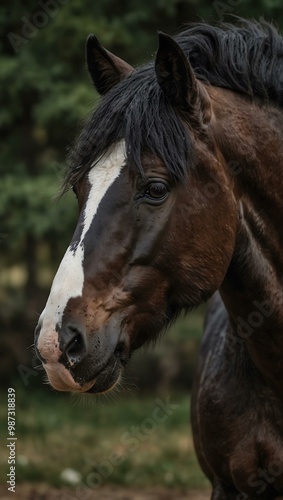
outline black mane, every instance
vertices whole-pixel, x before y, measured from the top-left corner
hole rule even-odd
[[[246,94],[251,98],[258,97],[264,100],[269,100],[281,106],[283,105],[283,39],[273,25],[264,21],[254,22],[241,19],[239,25],[224,23],[219,27],[206,24],[193,25],[187,30],[179,34],[176,39],[188,57],[197,77],[202,80],[212,85],[222,87]]]
[[[166,100],[156,80],[153,61],[135,70],[131,75],[108,92],[85,126],[69,156],[69,167],[64,185],[74,184],[109,148],[112,144],[124,138],[126,143],[128,161],[142,171],[140,156],[143,149],[148,149],[164,161],[173,179],[180,180],[187,174],[188,166],[193,167],[195,160],[193,144],[181,118]],[[256,97],[264,102],[269,100],[280,106],[283,106],[283,39],[272,24],[264,22],[255,22],[240,20],[240,25],[223,24],[219,26],[213,26],[203,23],[192,25],[186,30],[174,37],[188,57],[197,77],[204,82],[245,94],[252,99]]]

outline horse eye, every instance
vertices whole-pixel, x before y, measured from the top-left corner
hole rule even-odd
[[[154,199],[159,200],[164,198],[168,192],[167,186],[164,183],[160,182],[152,182],[148,187],[146,191],[146,195],[151,198]]]

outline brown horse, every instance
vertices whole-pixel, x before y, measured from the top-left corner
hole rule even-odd
[[[283,492],[283,230],[283,40],[271,25],[242,21],[239,26],[212,27],[206,24],[194,25],[174,39],[161,33],[155,63],[135,69],[103,48],[93,35],[87,41],[87,65],[96,89],[103,95],[101,103],[85,126],[70,157],[65,186],[72,186],[78,199],[80,214],[76,230],[54,280],[48,300],[36,330],[35,345],[50,382],[57,390],[97,393],[107,391],[115,385],[125,364],[134,350],[157,335],[182,310],[189,310],[212,297],[209,305],[193,397],[192,419],[196,449],[201,466],[212,483],[214,500],[274,499]]]

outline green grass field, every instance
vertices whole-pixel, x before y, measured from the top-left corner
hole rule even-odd
[[[160,395],[143,398],[134,393],[126,396],[116,394],[99,398],[81,396],[77,397],[56,393],[46,386],[41,391],[28,388],[24,390],[21,384],[16,390],[17,482],[44,482],[54,486],[62,486],[66,484],[60,475],[65,468],[75,469],[81,476],[81,484],[96,488],[101,485],[162,486],[168,487],[203,488],[208,485],[197,463],[193,447],[189,418],[189,396],[175,395],[170,402],[175,407],[166,406],[166,396]],[[1,436],[7,436],[7,411],[4,403],[1,407]],[[4,472],[7,468],[7,448],[1,446],[0,469]],[[2,392],[2,401],[5,396]]]

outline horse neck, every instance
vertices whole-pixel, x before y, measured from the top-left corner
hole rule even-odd
[[[283,387],[283,264],[283,152],[283,110],[270,106],[258,106],[228,92],[222,91],[219,108],[215,107],[215,119],[219,125],[218,131],[221,144],[221,152],[227,162],[235,162],[239,166],[238,175],[234,175],[234,191],[239,203],[241,215],[233,256],[227,273],[220,289],[221,294],[231,319],[233,334],[242,341],[250,357],[269,385],[279,392]]]

